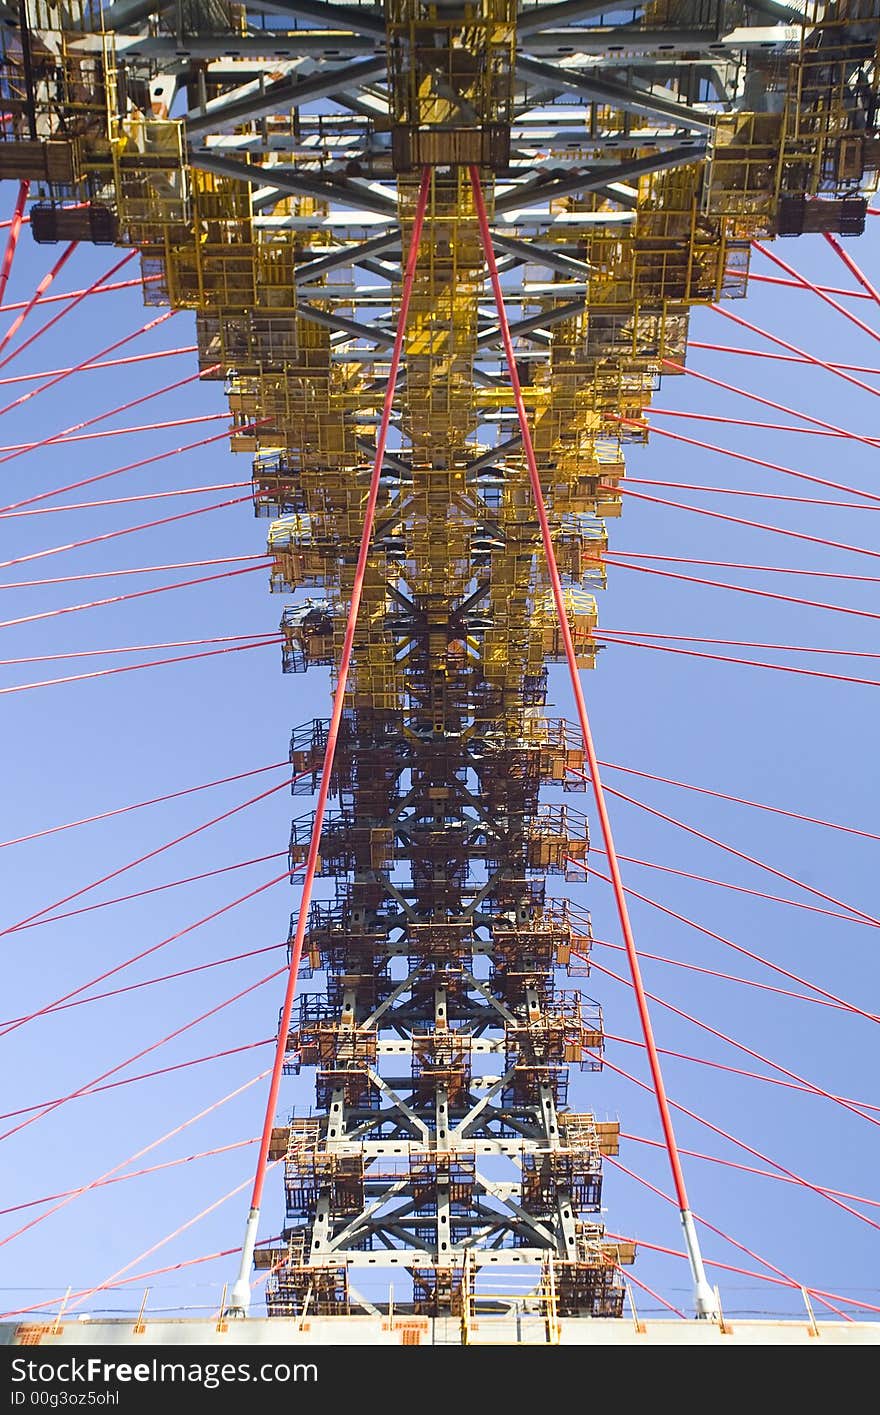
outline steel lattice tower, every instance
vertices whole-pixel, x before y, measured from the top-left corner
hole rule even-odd
[[[27,0],[0,35],[4,111],[0,175],[32,181],[34,238],[117,242],[141,249],[147,301],[195,311],[201,369],[227,386],[237,449],[253,453],[255,507],[270,517],[271,588],[292,597],[282,615],[284,671],[339,665],[407,259],[417,254],[388,449],[384,458],[317,873],[335,882],[335,898],[310,904],[302,972],[317,984],[299,996],[285,1044],[287,1070],[315,1069],[316,1111],[273,1130],[269,1158],[283,1160],[287,1223],[283,1247],[259,1249],[271,1315],[343,1315],[366,1306],[356,1287],[360,1269],[412,1275],[397,1301],[416,1315],[474,1316],[484,1269],[522,1267],[532,1283],[531,1308],[551,1335],[558,1317],[620,1315],[632,1245],[606,1239],[600,1217],[603,1155],[617,1153],[617,1125],[568,1108],[569,1068],[601,1068],[602,1014],[576,982],[588,972],[590,917],[546,884],[587,863],[587,818],[541,789],[583,790],[583,748],[564,722],[546,717],[547,667],[564,653],[487,276],[469,168],[480,170],[578,666],[591,667],[607,519],[619,515],[624,443],[647,439],[642,416],[666,361],[685,362],[690,308],[746,293],[750,239],[809,231],[860,232],[879,161],[877,0],[654,0],[622,15],[592,1],[356,4],[117,0],[106,9]],[[297,795],[319,786],[327,722],[298,726],[290,743]],[[314,826],[309,814],[292,822],[290,867],[305,863]],[[426,170],[429,182],[422,238],[411,252],[417,198]]]

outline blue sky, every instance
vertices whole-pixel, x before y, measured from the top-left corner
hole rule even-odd
[[[284,759],[291,726],[328,711],[327,673],[284,679],[273,647],[2,697],[3,840]],[[876,689],[612,645],[584,681],[602,759],[877,831]],[[100,1283],[250,1176],[253,1150],[238,1149],[88,1193],[0,1250],[3,1311]],[[3,1207],[83,1184],[242,1085],[270,1064],[266,1046],[68,1103],[0,1144]],[[282,965],[282,949],[37,1020],[2,1039],[5,1112],[65,1094]],[[877,1230],[805,1189],[693,1160],[685,1162],[694,1210],[800,1281],[877,1302]],[[24,1014],[281,873],[283,858],[7,936],[3,1016]],[[878,1126],[826,1100],[671,1058],[664,1061],[670,1095],[808,1179],[877,1199]],[[833,1093],[870,1100],[878,1062],[877,1026],[852,1015],[647,961],[650,990]],[[878,1002],[873,928],[628,865],[623,874],[632,887],[869,1010]],[[3,928],[282,780],[280,770],[1,851]],[[604,628],[878,651],[874,621],[611,568],[599,611]],[[4,659],[276,630],[282,606],[261,572],[2,630]],[[878,914],[876,843],[608,771],[605,781],[869,913]],[[633,499],[610,528],[612,549],[872,576],[876,561]],[[266,528],[246,503],[2,571],[0,583],[260,553]],[[310,805],[281,791],[67,907],[94,902],[285,849],[290,818]],[[3,418],[3,445],[40,438],[194,372],[191,355],[76,376]],[[866,434],[878,426],[871,396],[818,369],[692,351],[691,366]],[[282,942],[297,893],[280,883],[120,975],[111,988]],[[0,465],[4,505],[220,430],[215,423],[39,450]],[[877,452],[853,442],[668,420],[659,425],[869,490],[876,486]],[[621,853],[821,905],[809,896],[615,799],[611,805]],[[826,358],[880,367],[876,343],[810,295],[756,284],[739,313]],[[90,299],[0,374],[0,378],[77,363],[147,320],[136,289]],[[0,520],[3,561],[238,494],[229,493]],[[631,476],[821,497],[822,489],[660,438],[627,458]],[[276,979],[129,1068],[119,1078],[270,1038],[284,987]],[[249,460],[216,444],[59,498],[57,504],[248,480]],[[658,490],[657,494],[880,551],[872,513]],[[637,940],[645,950],[785,987],[784,980],[639,902],[632,904]],[[266,1095],[261,1081],[134,1165],[158,1164],[256,1136]],[[608,1167],[604,1195],[608,1229],[679,1248],[676,1212],[628,1175]],[[627,1134],[659,1137],[652,1098],[608,1069],[573,1079],[571,1106],[618,1118]],[[4,620],[212,572],[198,570],[0,591]],[[139,1272],[238,1245],[248,1202],[244,1191],[131,1268]],[[874,584],[681,567],[685,572],[877,612]],[[231,1258],[150,1280],[149,1310],[212,1310],[236,1264]],[[658,1006],[653,1011],[660,1046],[758,1072],[767,1068]],[[190,384],[106,424],[111,427],[223,412],[222,385]],[[789,422],[691,378],[666,379],[657,406]],[[797,1294],[713,1269],[727,1312],[802,1312]],[[597,971],[587,983],[613,1036],[637,1036],[631,992]],[[846,285],[846,270],[819,237],[779,243],[780,253],[814,279]],[[642,1248],[635,1274],[678,1305],[689,1298],[685,1264]],[[25,299],[60,251],[34,246],[24,233],[5,299]],[[0,686],[137,661],[135,656],[0,667]],[[620,942],[610,895],[599,881],[568,889],[592,910],[596,937]],[[115,252],[82,247],[66,266],[59,288],[81,288],[114,263]],[[682,1146],[765,1168],[692,1120],[677,1118]],[[122,352],[145,352],[194,343],[193,318],[182,313]],[[668,1192],[663,1153],[629,1140],[621,1162]],[[691,321],[694,339],[760,347],[716,314],[701,310]],[[880,678],[870,661],[797,655],[800,667]],[[101,1293],[90,1310],[136,1311],[142,1288]],[[704,1230],[705,1256],[755,1269],[759,1264]],[[846,247],[877,282],[880,268],[872,230]],[[260,1234],[268,1238],[284,1223],[280,1189],[270,1182]],[[311,1104],[312,1076],[284,1082],[283,1109]],[[639,1049],[610,1041],[608,1060],[644,1077]],[[563,669],[552,669],[551,701],[571,715]],[[0,1218],[0,1239],[40,1211]],[[880,330],[880,310],[856,300],[852,309]],[[595,960],[620,972],[620,954],[597,947]],[[30,385],[0,386],[0,406]]]

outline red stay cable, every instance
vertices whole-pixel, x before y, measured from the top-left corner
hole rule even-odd
[[[632,647],[685,656],[707,661],[727,663],[831,681],[867,686],[880,686],[880,680],[800,668],[793,665],[776,664],[728,655],[712,654],[704,651],[692,650],[667,644],[656,644],[596,631],[595,637],[620,646]]]
[[[249,1180],[246,1178],[163,1236],[94,1286],[72,1294],[68,1302],[67,1310],[71,1311],[90,1298],[103,1291],[115,1288],[128,1272],[139,1263],[154,1255],[159,1249],[180,1236],[219,1208],[247,1187]],[[269,1169],[273,1169],[284,1162],[281,1158],[270,1162]]]
[[[642,951],[642,958],[661,963],[665,965],[764,991],[803,1002],[836,1010],[846,1010],[837,1003],[828,1001],[823,998],[778,987],[764,983],[742,976],[704,967],[662,954],[658,954]],[[618,951],[624,951],[622,946],[603,939],[591,938],[591,948],[602,947]],[[880,1110],[879,1106],[870,1108]],[[579,955],[588,961],[585,955]]]
[[[880,342],[880,334],[835,299],[821,287],[799,272],[757,240],[750,242],[762,255],[795,279],[802,287],[810,291],[870,337]]]
[[[804,481],[875,502],[880,501],[880,495],[829,479],[802,472],[765,459],[756,457],[666,429],[657,427],[643,420],[630,419],[623,416],[613,415],[615,419],[625,425],[648,429],[651,434],[709,451],[749,465],[753,465]],[[618,487],[617,491],[625,491],[626,487]]]
[[[672,640],[686,642],[704,643],[716,646],[729,646],[758,648],[783,652],[838,656],[875,660],[880,659],[880,653],[851,649],[781,644],[763,641],[745,641],[676,634],[659,633],[645,630],[628,631],[621,629],[606,629],[600,632],[602,637],[620,634],[626,637],[645,639]],[[875,577],[863,577],[873,583]],[[644,557],[655,559],[664,559],[668,557]],[[742,566],[736,568],[759,568]]]
[[[683,1152],[694,1158],[723,1167],[735,1169],[742,1172],[789,1185],[795,1182],[785,1176],[766,1170],[736,1162],[703,1152],[691,1150],[687,1150]],[[620,1131],[620,1138],[652,1148],[662,1148],[662,1142],[628,1132]],[[844,1191],[829,1189],[835,1195],[874,1207],[880,1207],[880,1201]]]
[[[34,294],[0,340],[0,353],[6,347],[25,321],[27,317],[60,272],[76,248],[77,243],[73,242],[67,246],[48,273],[40,281]],[[32,338],[0,362],[0,370],[28,345],[33,342]],[[38,337],[56,321],[52,319],[34,337]],[[67,309],[61,313],[68,313]]]
[[[850,1004],[759,982],[754,979],[709,968],[672,957],[665,953],[658,954],[640,950],[640,956],[645,959],[715,978],[834,1010],[852,1011]],[[572,918],[584,924],[588,933],[591,926],[590,912],[570,901],[569,906]],[[703,928],[684,916],[670,915],[718,942],[729,943],[723,937]],[[742,951],[755,961],[775,972],[785,973],[763,955],[741,950],[734,944],[734,951]],[[606,939],[590,937],[590,947],[603,947],[618,952],[625,952],[623,945],[613,943]],[[578,866],[586,873],[594,873],[607,883],[609,878],[591,865],[585,868],[581,861]],[[656,904],[650,898],[628,888],[628,893],[648,904]],[[814,986],[796,975],[787,975],[810,988]],[[577,954],[585,963],[589,964],[589,954]],[[880,1110],[880,1105],[874,1106],[864,1102],[865,1108]],[[591,845],[591,854],[596,852],[597,847]],[[852,923],[861,922],[853,918]],[[694,876],[698,880],[704,877]]]
[[[258,1137],[237,1141],[143,1168],[125,1175],[118,1175],[93,1182],[88,1188],[93,1189],[107,1187],[131,1180],[148,1176],[195,1162],[201,1159],[215,1157],[241,1149],[257,1142]],[[0,1216],[21,1211],[61,1199],[73,1198],[86,1190],[76,1189],[64,1191],[0,1209]]]
[[[765,803],[758,802],[713,789],[707,788],[620,764],[604,761],[599,764],[608,769],[650,780],[694,793],[728,801],[732,803],[806,823],[880,842],[880,835],[843,824],[784,809]]]
[[[804,1095],[817,1094],[815,1088],[808,1084],[801,1084],[747,1069],[718,1062],[705,1057],[682,1052],[666,1047],[660,1048],[662,1054],[692,1064],[761,1083],[803,1093]],[[643,1043],[637,1039],[603,1032],[605,1039],[614,1043],[644,1050]],[[880,1106],[846,1097],[835,1098],[859,1107],[861,1111],[880,1111]],[[880,1207],[880,1201],[876,1201],[875,1207]]]
[[[64,436],[56,435],[40,443],[31,442],[5,445],[0,448],[0,452],[11,453],[17,456],[27,452],[38,450],[45,446],[62,447],[87,441],[106,440],[121,436],[138,435],[184,426],[193,427],[203,424],[229,419],[230,413],[214,413],[152,422],[148,424],[129,425],[121,428]],[[190,375],[191,381],[200,378],[201,374]],[[12,460],[12,457],[0,458],[0,462]],[[242,429],[235,427],[236,435]]]
[[[195,1123],[218,1110],[225,1104],[241,1095],[260,1080],[257,1075],[199,1111],[102,1174],[88,1184],[49,1198],[54,1207],[26,1223],[0,1241],[1,1247],[37,1225],[81,1195],[106,1184],[114,1182],[113,1177],[118,1171],[139,1160],[168,1140],[174,1138]],[[20,1205],[4,1212],[19,1210],[31,1205]]]
[[[619,487],[620,493],[636,499],[677,509],[682,509],[709,518],[768,532],[828,548],[841,550],[854,554],[880,559],[880,551],[849,543],[838,542],[825,537],[819,537],[724,513],[671,500],[633,491],[631,487]],[[691,441],[674,435],[677,440]]]
[[[45,305],[73,300],[80,296],[109,293],[124,289],[148,286],[164,279],[160,274],[109,283],[102,283],[96,286],[43,296],[36,302],[38,307]],[[27,301],[18,301],[0,305],[0,314],[14,312],[25,308]],[[26,375],[23,377],[36,377],[41,375]],[[0,223],[1,228],[5,223]]]
[[[772,353],[768,351],[750,350],[739,347],[688,339],[688,347],[714,352],[804,365],[809,365],[811,360],[791,355]],[[850,372],[865,373],[880,376],[880,368],[839,363],[830,364],[831,369]]]
[[[139,275],[133,280],[117,280],[109,281],[105,278],[99,283],[87,286],[84,290],[65,290],[59,295],[41,295],[34,308],[38,309],[43,305],[58,305],[70,300],[79,300],[85,295],[113,295],[118,290],[144,290],[163,278],[161,275]],[[23,310],[28,303],[28,300],[15,300],[6,305],[0,305],[0,314],[12,314],[16,310]],[[40,378],[41,374],[33,373],[21,374],[21,378]],[[0,379],[0,385],[7,383],[15,383],[17,379]]]
[[[789,1169],[749,1144],[733,1135],[679,1102],[670,1099],[670,1104],[673,1108],[754,1157],[793,1180],[798,1186],[809,1190],[873,1229],[880,1231],[880,1224],[851,1206],[824,1187]],[[650,1092],[651,1086],[604,1057],[596,1057],[604,1066],[628,1080],[641,1090]]]
[[[232,1248],[199,1257],[181,1261],[177,1263],[136,1274],[118,1283],[115,1287],[125,1287],[141,1283],[148,1278],[175,1272],[181,1269],[227,1257],[240,1251],[238,1248]],[[28,1314],[35,1311],[43,1311],[47,1307],[60,1304],[58,1317],[63,1313],[67,1299],[67,1293],[64,1297],[48,1299],[42,1302],[20,1309],[13,1309],[0,1315],[3,1320]]]
[[[70,368],[58,371],[51,375],[40,385],[27,391],[0,409],[0,416],[11,411],[61,383],[67,378],[94,365],[95,361],[103,359],[108,355],[161,325],[178,311],[169,311],[149,321],[139,329],[109,345]],[[118,366],[127,361],[111,361],[97,365],[102,368]]]
[[[793,1284],[763,1273],[711,1259],[707,1262],[711,1267],[762,1281],[775,1286],[793,1287]],[[607,1232],[606,1237],[619,1241],[633,1242],[646,1249],[669,1256],[680,1258],[686,1258],[685,1252],[644,1240],[615,1233]],[[865,1310],[880,1312],[880,1306],[875,1306],[855,1298],[811,1287],[803,1289],[811,1296],[824,1297]]]
[[[64,831],[115,817],[158,804],[177,799],[209,789],[270,771],[289,767],[289,762],[285,760],[179,790],[73,821],[46,828],[30,834],[0,842],[0,849],[36,840]],[[178,645],[152,645],[153,648],[163,647],[186,646],[182,643]]]
[[[71,659],[91,658],[119,654],[147,652],[162,649],[182,647],[199,647],[214,644],[246,642],[268,637],[269,631],[263,633],[223,636],[185,641],[176,641],[147,645],[132,645],[90,650],[70,651],[51,654],[23,656],[0,660],[0,667],[16,666],[36,663],[53,662]]]
[[[880,390],[845,372],[838,366],[827,362],[788,342],[764,330],[717,304],[713,304],[708,307],[714,312],[734,322],[738,325],[802,358],[811,364],[819,367],[868,393],[880,396]]]
[[[800,277],[794,280],[759,274],[750,270],[748,277],[749,282],[763,283],[803,291],[806,287]],[[850,289],[825,285],[817,287],[824,293],[843,296],[849,298],[867,299],[871,297],[863,292]]]
[[[13,215],[10,224],[7,242],[0,271],[0,308],[5,293],[23,221],[24,210],[31,182],[27,179],[20,182]]]
[[[260,571],[266,567],[255,565],[174,583],[103,598],[98,600],[41,612],[0,622],[0,628],[7,628],[62,616],[112,604],[117,604],[165,592],[177,590]]]
[[[94,1086],[87,1094],[91,1097],[112,1090],[169,1075],[217,1060],[274,1044],[275,1037],[252,1042],[172,1064],[143,1073]],[[57,1102],[64,1103],[69,1097],[56,1097],[51,1100],[38,1103],[1,1115],[0,1119],[7,1119],[39,1111]],[[263,1075],[269,1075],[267,1070]]]
[[[797,567],[781,567],[773,565],[716,560],[678,555],[653,554],[615,549],[613,553],[616,559],[626,559],[707,567],[743,570],[772,574],[839,580],[847,582],[874,584],[880,583],[880,576],[868,576],[832,571],[822,571]],[[629,633],[634,637],[668,637],[652,635],[643,631],[621,631],[616,632]],[[595,562],[598,566],[603,563],[604,555],[600,555]],[[705,642],[723,642],[710,640]]]
[[[222,432],[150,456],[108,471],[91,476],[7,505],[0,508],[0,516],[41,502],[132,470],[138,469],[226,439],[235,431],[249,431],[260,424],[256,422],[238,429],[230,418],[229,428]]]
[[[221,565],[260,561],[264,563],[271,563],[267,554],[254,554],[250,555],[224,556],[187,562],[175,562],[158,565],[121,568],[39,579],[0,583],[0,590],[17,590],[61,584],[76,583],[100,579],[155,573],[162,573],[189,568],[205,568]],[[253,635],[246,637],[258,637]]]
[[[0,932],[0,938],[13,933],[24,925],[44,916],[128,871],[154,858],[177,845],[228,819],[251,806],[290,786],[290,781],[286,780],[227,810],[152,850],[44,907]],[[103,973],[84,986],[90,986],[104,980],[110,974]],[[55,1000],[52,1006],[83,990],[79,988],[73,992]],[[24,1020],[40,1014],[34,1013]],[[5,1030],[0,1035],[7,1035]]]
[[[30,451],[41,449],[58,444],[65,444],[101,437],[123,435],[132,432],[150,431],[169,426],[194,423],[228,416],[228,413],[155,423],[134,428],[118,429],[85,437],[77,435],[84,429],[120,414],[153,399],[202,379],[219,366],[215,365],[131,400],[117,407],[68,427],[39,441],[0,448],[6,455],[0,458],[0,464],[4,464]],[[172,315],[178,311],[169,311],[154,323]]]
[[[805,1285],[713,1224],[696,1215],[701,1223],[738,1250],[760,1263],[779,1278],[797,1290],[813,1292],[826,1307],[844,1320],[850,1322],[854,1320],[827,1298],[821,1295],[813,1289],[807,1289]],[[649,1189],[665,1201],[674,1204],[675,1200],[649,1181],[630,1169],[616,1158],[609,1156],[610,1163],[616,1168]]]
[[[47,548],[0,562],[0,570],[12,568],[19,565],[28,564],[65,552],[107,542],[131,534],[165,525],[227,507],[241,504],[252,499],[249,494],[190,509],[186,511],[74,541]],[[268,556],[253,557],[266,561]]]
[[[76,503],[66,503],[60,506],[40,507],[32,510],[12,511],[0,515],[0,520],[95,509],[116,505],[126,505],[184,496],[207,494],[219,491],[243,489],[252,485],[250,481],[237,481],[228,483],[214,483],[203,486],[175,488],[159,492],[136,494],[123,497],[105,498]]]
[[[198,346],[183,346],[173,349],[156,351],[100,362],[91,362],[81,366],[72,366],[60,369],[43,370],[0,379],[0,387],[6,387],[53,377],[57,375],[67,376],[76,372],[87,372],[128,366],[132,364],[141,364],[176,356],[198,352]],[[123,282],[127,284],[140,282]]]
[[[76,292],[67,305],[43,325],[0,363],[0,370],[16,358],[45,333],[69,314],[87,297],[95,293],[117,271],[134,258],[137,252],[133,250],[84,291]],[[162,322],[165,318],[169,318],[178,311],[168,311],[165,315],[153,321],[150,327]],[[129,341],[125,339],[110,347],[115,348]],[[23,321],[29,311],[25,309],[24,313],[19,318],[19,322]],[[10,334],[16,328],[13,324]],[[39,299],[36,304],[42,303]]]
[[[279,1024],[278,1037],[238,1275],[231,1294],[231,1308],[246,1312],[250,1302],[250,1272],[258,1227],[269,1149],[280,1087],[296,985],[307,924],[313,882],[318,861],[321,832],[341,718],[380,487],[380,482],[421,238],[431,185],[431,170],[426,166],[422,172],[403,280],[397,324],[392,351],[356,567],[354,575],[343,646],[336,677],[336,683],[302,891],[296,933],[292,943],[285,995]]]
[[[43,1015],[48,1015],[119,996],[181,978],[280,949],[288,946],[286,942],[265,946],[175,971],[164,975],[160,975],[127,985],[73,1000],[47,1009]],[[181,881],[177,881],[124,897],[125,899],[141,897],[141,894],[149,894],[174,887],[178,884],[187,883],[220,874],[247,864],[259,863],[282,857],[287,852],[277,852],[270,855],[259,857],[253,861],[244,862],[238,866],[230,866]],[[0,1024],[1,1027],[25,1020],[24,1018],[14,1018]],[[104,904],[89,906],[93,909],[104,907]],[[118,900],[104,902],[108,904],[122,902]],[[88,912],[85,910],[72,912]]]
[[[807,422],[831,435],[842,437],[875,447],[880,446],[880,440],[853,433],[837,425],[801,412],[788,406],[695,370],[670,359],[662,359],[662,365],[727,392],[738,394],[748,400],[800,419]],[[652,409],[653,414],[661,410]],[[799,429],[785,429],[793,432]],[[762,424],[750,424],[758,427]]]
[[[131,1055],[69,1093],[57,1099],[44,1108],[0,1134],[0,1142],[4,1141],[52,1113],[68,1102],[91,1094],[97,1086],[128,1066],[159,1049],[186,1032],[199,1025],[281,975],[285,969],[281,968],[240,990],[228,998],[163,1036],[157,1041]]]
[[[851,914],[871,925],[880,928],[880,919],[861,910],[838,898],[816,888],[797,878],[690,825],[615,788],[607,787],[607,791],[618,799],[636,807],[644,812],[769,874]],[[571,773],[586,780],[590,779],[588,773],[571,768]],[[880,1021],[880,1017],[865,1013],[870,1020]]]
[[[784,603],[789,603],[871,620],[880,619],[880,614],[852,607],[835,605],[828,602],[814,601],[803,597],[786,595],[757,588],[716,581],[703,577],[690,576],[680,572],[665,571],[657,568],[632,564],[622,560],[618,561],[608,554],[608,563],[630,571],[693,584],[697,584]],[[693,510],[706,515],[721,515],[698,508],[682,506],[682,509]],[[660,498],[650,497],[645,499],[673,505],[678,503],[663,502]],[[855,553],[872,555],[876,552],[859,550]],[[721,519],[737,521],[741,519],[725,516]],[[753,523],[759,529],[760,523]]]
[[[756,429],[763,431],[780,431],[790,434],[852,440],[875,448],[880,447],[880,441],[846,431],[826,430],[819,427],[803,427],[792,424],[779,424],[763,420],[739,418],[712,413],[652,406],[650,410],[650,416],[702,422],[726,426]],[[653,425],[649,425],[650,430],[654,431]],[[743,390],[743,396],[748,396]]]
[[[471,165],[469,172],[484,254],[493,291],[500,330],[535,507],[540,524],[543,547],[576,704],[579,723],[613,882],[614,893],[655,1093],[694,1281],[694,1295],[698,1315],[710,1316],[716,1304],[704,1273],[697,1235],[694,1228],[666,1092],[620,872],[579,672],[544,498],[505,305],[478,168]]]
[[[204,650],[193,653],[165,658],[134,664],[41,680],[23,684],[17,684],[0,688],[0,696],[19,693],[25,691],[98,679],[159,667],[205,659],[211,657],[242,652],[254,649],[275,646],[279,641],[278,636],[254,642],[228,646],[220,649]]]
[[[645,995],[660,1006],[712,1036],[764,1065],[771,1067],[806,1092],[831,1102],[873,1125],[880,1127],[880,1120],[860,1108],[861,1103],[831,1092],[727,1034],[696,1018],[658,995],[649,992]],[[624,986],[630,987],[629,980],[601,964],[594,962],[592,966]]]
[[[880,306],[880,293],[867,278],[856,263],[843,248],[835,236],[829,233],[823,233],[827,242],[843,262],[854,277],[862,287],[867,296]],[[858,296],[860,292],[846,292],[854,297]]]
[[[863,1016],[868,1020],[877,1021],[873,1014],[865,1013],[854,1004],[823,988],[802,976],[731,940],[662,904],[628,885],[627,894],[707,937],[726,946],[775,973],[809,989],[848,1012]],[[590,875],[610,883],[609,877],[592,865]]]
[[[284,874],[274,877],[157,943],[116,965],[36,1010],[3,1027],[0,1037],[4,1037],[29,1022],[58,1010],[61,1006],[90,988],[125,970],[129,967],[229,912],[240,905],[249,901],[298,871],[287,870]]]
[[[731,882],[717,879],[656,862],[619,854],[618,859],[624,862],[698,882],[709,884],[716,887],[811,912],[859,926],[867,926],[864,921],[846,913],[822,908],[812,904],[735,884]],[[590,855],[607,853],[599,847],[590,844]]]
[[[201,873],[142,889],[122,896],[114,897],[94,904],[35,920],[31,923],[19,926],[12,932],[17,932],[53,924],[69,918],[145,897],[236,870],[267,861],[283,858],[288,852],[278,851]],[[809,909],[814,906],[805,905],[803,907]],[[856,924],[860,921],[850,920]],[[830,911],[815,911],[826,913]],[[6,1025],[0,1021],[0,1026]],[[17,1021],[23,1019],[11,1019]]]
[[[659,1293],[637,1277],[634,1273],[625,1270],[619,1263],[614,1265],[623,1276],[625,1288],[629,1283],[634,1283],[638,1288],[656,1301],[663,1307],[671,1312],[682,1320],[687,1320],[685,1313],[676,1307]],[[635,1316],[635,1308],[632,1302],[632,1296],[629,1292],[631,1305]]]
[[[815,506],[864,512],[880,512],[880,505],[861,502],[838,501],[827,498],[812,498],[750,490],[746,488],[711,486],[667,480],[638,478],[627,476],[627,489],[631,486],[648,486],[672,489],[696,491],[715,496],[734,496],[746,499],[766,500],[788,504]],[[662,433],[662,429],[654,428],[655,432]],[[730,454],[740,459],[739,454]]]

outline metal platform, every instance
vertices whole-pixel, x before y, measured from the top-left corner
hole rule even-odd
[[[544,1324],[507,1316],[482,1318],[470,1327],[470,1341],[464,1342],[461,1322],[455,1318],[355,1316],[307,1319],[257,1318],[225,1322],[190,1319],[146,1321],[137,1325],[131,1319],[94,1321],[86,1319],[59,1324],[0,1323],[0,1345],[85,1346],[138,1345],[149,1346],[301,1346],[500,1345],[854,1345],[880,1345],[880,1322],[836,1322],[811,1325],[808,1321],[734,1320],[722,1324],[690,1320],[560,1319],[557,1341],[548,1342]]]

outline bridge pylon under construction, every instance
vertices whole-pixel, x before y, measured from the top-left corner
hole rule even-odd
[[[252,455],[256,513],[269,519],[270,587],[282,596],[283,671],[326,668],[343,698],[332,762],[325,718],[297,725],[289,746],[297,799],[325,785],[329,805],[318,822],[304,809],[291,824],[290,859],[329,883],[290,924],[301,981],[283,1040],[285,1071],[314,1073],[315,1104],[270,1131],[267,1160],[281,1162],[286,1210],[283,1239],[255,1248],[270,1317],[446,1319],[463,1339],[514,1312],[539,1341],[557,1342],[575,1318],[620,1318],[635,1244],[604,1232],[602,1161],[618,1151],[618,1127],[601,1113],[602,1009],[582,986],[589,973],[590,917],[563,889],[588,863],[584,740],[570,724],[547,714],[548,663],[593,668],[608,522],[620,514],[625,444],[647,441],[644,413],[662,373],[686,363],[689,310],[746,294],[751,240],[814,232],[859,235],[880,164],[879,0],[656,0],[615,11],[592,0],[350,3],[115,0],[108,5],[22,0],[0,29],[0,177],[29,182],[34,239],[126,244],[141,250],[146,303],[194,311],[202,373],[226,387],[236,450]],[[559,579],[555,585],[529,472],[536,467]],[[374,515],[368,516],[372,470],[379,470]],[[351,665],[338,681],[348,634]],[[572,1071],[589,1077],[568,1096]],[[493,263],[505,310],[493,300]]]

